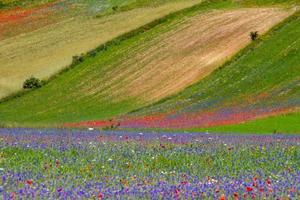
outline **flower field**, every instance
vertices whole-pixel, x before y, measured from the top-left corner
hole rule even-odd
[[[244,136],[201,133],[147,133],[119,131],[115,132],[107,132],[92,130],[64,130],[0,129],[0,199],[223,199],[300,199],[300,136],[292,135],[248,135]]]

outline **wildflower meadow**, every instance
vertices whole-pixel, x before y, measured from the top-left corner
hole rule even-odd
[[[110,131],[105,132],[92,129],[86,130],[69,130],[5,129],[0,129],[0,199],[7,199],[218,199],[222,200],[229,199],[300,199],[300,136],[294,135],[227,135],[204,133],[167,133],[145,132]]]

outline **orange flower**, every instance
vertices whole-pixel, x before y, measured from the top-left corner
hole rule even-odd
[[[226,198],[225,194],[222,194],[219,199],[220,200],[226,200]]]

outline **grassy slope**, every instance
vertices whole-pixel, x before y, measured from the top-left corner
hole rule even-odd
[[[134,115],[145,115],[163,113],[172,110],[176,110],[176,113],[186,114],[193,111],[201,112],[209,110],[215,111],[219,109],[229,108],[237,106],[241,106],[249,109],[262,108],[260,109],[270,108],[274,109],[278,108],[293,107],[300,106],[300,98],[299,82],[300,64],[298,59],[300,55],[300,42],[299,38],[300,22],[300,17],[298,13],[286,23],[274,30],[260,41],[245,50],[234,60],[228,64],[222,69],[215,72],[215,73],[179,94],[164,100],[152,106],[134,113]],[[299,113],[286,116],[255,121],[240,125],[226,126],[218,128],[211,128],[210,130],[220,131],[253,132],[272,132],[275,130],[283,132],[300,132],[299,125]],[[259,99],[260,94],[265,94],[265,98]],[[196,130],[207,130],[205,128]],[[282,120],[282,124],[278,122]]]
[[[226,132],[230,133],[234,132],[243,133],[260,133],[264,134],[269,133],[300,133],[300,113],[295,112],[297,113],[292,113],[276,116],[256,120],[234,125],[220,126],[215,127],[201,128],[192,129],[189,131],[201,131],[220,132],[224,133]]]
[[[119,114],[124,113],[142,106],[143,104],[135,99],[128,98],[122,101],[115,102],[105,98],[101,93],[86,95],[83,93],[78,96],[78,90],[84,85],[89,86],[93,81],[98,79],[98,76],[103,76],[118,65],[122,59],[130,57],[130,55],[149,47],[140,44],[152,44],[146,41],[150,41],[155,37],[168,31],[173,29],[184,20],[188,16],[193,16],[198,13],[211,8],[221,8],[232,7],[232,4],[222,2],[218,4],[208,4],[197,6],[182,13],[167,18],[162,24],[151,30],[124,41],[119,44],[119,42],[102,51],[94,57],[88,57],[85,62],[77,66],[73,69],[60,75],[53,81],[46,85],[42,89],[30,92],[21,97],[0,104],[0,115],[1,123],[7,123],[9,124],[13,122],[20,123],[24,125],[39,124],[60,122],[77,121],[92,119],[98,119],[111,117]],[[91,88],[96,86],[91,85]]]
[[[76,3],[71,3],[75,0],[69,0],[71,2],[57,6],[62,10],[52,14],[53,9],[49,9],[50,15],[46,9],[48,14],[41,19],[39,15],[44,13],[44,10],[38,12],[38,18],[32,17],[20,18],[18,22],[14,20],[8,23],[0,21],[0,72],[3,76],[0,77],[0,98],[21,89],[23,81],[32,75],[44,79],[64,68],[72,62],[72,56],[84,53],[120,35],[130,31],[161,17],[181,9],[189,7],[201,1],[199,0],[191,0],[185,1],[181,0],[174,2],[162,2],[154,7],[150,5],[138,5],[125,12],[117,12],[112,15],[99,17],[95,17],[102,4],[94,0],[86,1],[81,0]],[[39,23],[47,24],[50,18],[54,21],[49,25],[39,28]],[[123,1],[121,5],[131,5],[130,1]],[[104,6],[111,6],[118,3],[112,0],[111,3]],[[24,33],[12,37],[10,32],[15,33]],[[32,27],[38,30],[32,31]],[[1,38],[2,32],[5,38]],[[125,21],[123,19],[131,19]],[[111,9],[109,7],[104,9]],[[26,32],[27,29],[31,31]]]

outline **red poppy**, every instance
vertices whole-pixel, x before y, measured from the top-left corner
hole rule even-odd
[[[267,178],[266,182],[269,186],[271,183],[272,182],[268,179]]]
[[[178,198],[180,194],[180,190],[178,188],[177,190],[176,188],[175,193],[176,198]]]
[[[260,192],[264,192],[264,188],[260,187],[259,190]]]
[[[33,184],[33,180],[29,179],[30,180],[26,180],[26,182],[28,185],[32,185]]]
[[[249,186],[247,186],[246,189],[247,192],[249,192],[253,191],[253,188]]]
[[[182,181],[181,184],[183,185],[187,185],[188,183],[188,181],[186,180],[184,181]]]
[[[104,194],[100,192],[98,194],[98,199],[103,199],[104,198]]]
[[[234,195],[234,200],[238,200],[239,198],[239,196],[237,192],[234,192],[233,197]]]

